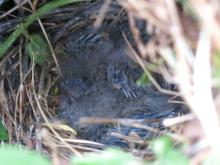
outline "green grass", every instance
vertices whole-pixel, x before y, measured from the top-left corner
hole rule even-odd
[[[8,132],[4,127],[2,123],[0,121],[0,140],[3,140],[8,141],[9,137]]]
[[[19,24],[19,25],[14,32],[11,33],[1,45],[0,43],[0,58],[2,58],[3,57],[5,53],[15,41],[21,34],[25,33],[25,32],[30,25],[40,17],[55,9],[68,4],[73,3],[85,1],[89,1],[87,0],[53,0],[53,1],[48,3],[41,7],[35,12],[31,15],[27,17],[23,23]]]
[[[98,153],[90,153],[79,157],[77,156],[72,157],[69,164],[72,165],[104,165],[102,164],[109,165],[127,165],[131,164],[142,165],[172,165],[176,164],[181,165],[185,165],[189,164],[189,160],[184,154],[181,150],[183,149],[174,147],[172,142],[170,138],[166,137],[162,137],[153,141],[151,146],[150,146],[155,155],[155,160],[151,161],[147,161],[136,157],[129,153],[127,153],[118,148],[108,148]],[[29,151],[21,147],[9,145],[4,146],[0,147],[0,164],[15,165],[13,164],[20,165],[26,165],[30,164],[35,165],[49,165],[51,162],[42,155],[35,151]],[[210,159],[206,161],[206,165],[209,165],[210,162],[216,161],[215,157],[214,159]]]
[[[50,161],[43,156],[37,152],[33,151],[29,151],[23,148],[18,146],[6,145],[0,147],[0,164],[5,165],[49,165],[51,164]]]

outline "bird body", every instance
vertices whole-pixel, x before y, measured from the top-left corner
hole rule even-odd
[[[92,24],[89,24],[74,31],[66,38],[66,58],[60,63],[64,74],[62,82],[68,81],[63,87],[61,84],[61,90],[64,93],[68,93],[75,97],[76,93],[79,93],[79,98],[74,101],[66,101],[70,99],[63,94],[60,100],[60,102],[58,118],[64,119],[77,131],[80,138],[106,143],[106,141],[114,143],[114,138],[107,133],[109,132],[117,130],[116,127],[99,125],[93,125],[81,126],[79,122],[80,118],[86,117],[95,118],[121,118],[146,119],[151,118],[164,117],[177,114],[181,110],[181,106],[172,103],[168,103],[170,96],[162,94],[149,84],[145,87],[138,87],[135,82],[140,78],[143,72],[138,66],[134,67],[130,65],[133,61],[127,56],[126,45],[122,33],[127,34],[130,39],[132,34],[129,31],[128,22],[124,22],[123,24],[119,23],[114,25],[104,23],[101,29],[94,29]],[[143,129],[137,129],[136,131],[142,138],[148,134],[148,131],[143,132]],[[122,127],[125,133],[132,131],[131,127]],[[91,12],[91,7],[89,11]]]

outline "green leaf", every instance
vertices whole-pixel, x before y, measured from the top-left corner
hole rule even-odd
[[[146,73],[143,73],[141,77],[136,81],[137,86],[147,86],[145,85],[149,84],[150,81],[149,78]]]
[[[50,162],[44,157],[38,153],[33,151],[29,151],[18,147],[19,146],[12,146],[7,145],[0,147],[0,160],[1,164],[6,165],[50,165]]]
[[[72,165],[123,165],[134,164],[141,165],[140,160],[128,153],[126,153],[118,149],[117,149],[110,148],[105,150],[100,153],[93,153],[86,155],[82,157],[73,157],[71,161]]]
[[[184,12],[185,10],[187,14],[193,18],[198,20],[198,16],[197,16],[195,11],[192,5],[191,5],[189,0],[177,0],[177,2],[179,2],[182,6],[184,10]]]
[[[154,140],[151,147],[154,152],[156,157],[156,162],[155,160],[154,164],[159,165],[167,165],[174,164],[183,165],[187,165],[189,164],[189,160],[187,158],[178,148],[174,148],[172,142],[170,138],[166,137],[161,137],[161,138]]]
[[[217,52],[214,57],[214,64],[215,66],[219,71],[220,67],[220,50],[218,51]]]
[[[5,53],[15,41],[22,33],[25,33],[25,30],[36,20],[40,17],[55,9],[68,4],[73,3],[85,1],[89,1],[87,0],[51,0],[53,1],[49,2],[40,8],[35,12],[31,15],[27,17],[24,21],[24,23],[22,23],[17,27],[15,31],[13,31],[5,41],[1,44],[0,45],[0,58],[2,58]]]
[[[0,123],[0,140],[4,140],[8,141],[9,137],[8,132],[4,127],[2,123]]]
[[[163,137],[162,137],[153,141],[152,144],[152,148],[156,155],[159,157],[163,156],[166,151],[168,151],[172,146],[172,144],[171,139],[165,136]]]
[[[220,51],[217,51],[217,52],[214,57],[214,70],[213,74],[214,78],[216,78],[218,82],[217,86],[220,90]]]
[[[58,86],[55,86],[51,89],[50,94],[53,96],[58,95],[60,92],[60,90]]]
[[[30,41],[26,46],[27,52],[30,58],[36,62],[36,63],[40,65],[44,64],[45,60],[46,61],[48,54],[49,50],[48,46],[46,42],[40,35],[34,34],[35,35],[31,35],[29,39]]]

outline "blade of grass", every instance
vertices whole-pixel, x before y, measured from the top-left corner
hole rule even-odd
[[[22,23],[17,27],[15,31],[11,33],[7,39],[1,44],[0,45],[0,57],[1,59],[4,55],[4,54],[8,49],[21,34],[24,33],[27,28],[36,20],[40,17],[53,10],[59,7],[72,3],[80,2],[85,1],[89,1],[87,0],[55,0],[46,4],[40,8],[34,13],[26,18],[24,22],[25,23]]]

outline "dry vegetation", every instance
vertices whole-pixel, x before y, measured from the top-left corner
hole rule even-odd
[[[153,58],[158,54],[164,61],[164,67],[161,68],[161,72],[168,81],[172,81],[177,84],[180,92],[180,94],[192,111],[192,115],[182,117],[173,122],[177,124],[182,124],[186,122],[188,126],[184,127],[184,133],[180,135],[187,141],[190,142],[189,151],[191,152],[197,150],[193,147],[197,144],[199,148],[199,152],[208,148],[219,155],[219,134],[218,101],[218,88],[217,90],[218,78],[214,74],[219,68],[215,64],[218,57],[220,26],[218,16],[219,18],[219,2],[215,1],[205,1],[201,0],[181,1],[177,4],[176,2],[171,0],[157,1],[140,1],[137,3],[128,0],[121,3],[129,13],[130,24],[140,52],[139,56],[134,56],[144,68],[144,59],[149,58]],[[144,45],[140,42],[138,30],[133,24],[135,16],[146,21],[151,24],[156,33],[156,37],[150,41],[150,44]],[[205,135],[202,135],[202,130],[204,130]],[[199,157],[196,153],[195,159]],[[192,135],[193,131],[197,134]]]
[[[190,158],[191,164],[197,164],[212,153],[220,155],[220,142],[219,107],[220,103],[219,88],[219,69],[220,65],[219,61],[220,33],[220,2],[217,0],[190,0],[186,1],[182,0],[177,1],[171,0],[138,0],[138,2],[133,0],[118,0],[118,3],[125,9],[128,14],[130,27],[137,45],[137,49],[134,49],[124,35],[128,48],[129,56],[142,67],[154,85],[162,92],[181,96],[184,101],[180,104],[187,104],[191,111],[188,115],[165,120],[164,125],[175,131],[167,134],[179,143],[187,144],[185,150],[185,154]],[[68,18],[72,17],[74,13],[70,13],[71,9],[75,11],[74,5],[70,5],[44,16],[36,21],[38,31],[42,31],[49,47],[51,57],[46,61],[46,65],[39,66],[33,61],[28,64],[28,58],[25,54],[25,47],[28,34],[24,34],[7,52],[1,60],[0,64],[1,72],[0,96],[1,108],[1,118],[4,125],[9,131],[10,143],[18,143],[26,145],[29,149],[36,149],[51,156],[56,163],[57,159],[57,154],[67,158],[70,153],[77,155],[81,155],[84,151],[97,151],[103,146],[97,143],[73,138],[75,135],[74,130],[65,125],[58,123],[53,123],[49,120],[53,115],[57,99],[53,92],[56,90],[55,84],[61,74],[57,57],[62,45],[51,43],[50,38],[47,33],[52,30],[57,31]],[[9,9],[8,11],[0,15],[0,19],[4,21],[9,18],[9,23],[15,16],[11,11],[16,10],[32,13],[44,2],[25,0],[21,4]],[[169,91],[162,89],[153,78],[151,75],[152,68],[147,67],[150,60],[158,68],[152,71],[161,73],[168,82],[177,84],[179,92]],[[146,21],[148,25],[146,31],[153,36],[147,44],[143,43],[141,39],[139,30],[134,23],[136,18]],[[105,0],[101,9],[94,22],[94,26],[101,26],[101,22],[108,13],[107,9],[112,0]],[[7,35],[17,27],[13,23],[12,26],[6,30],[2,34]]]

